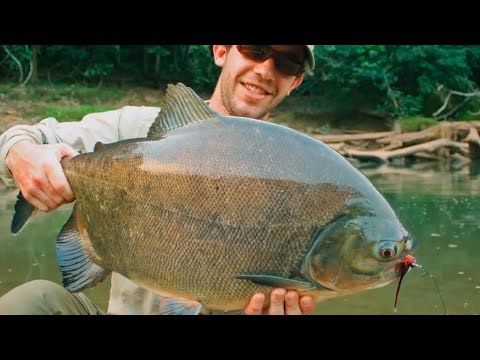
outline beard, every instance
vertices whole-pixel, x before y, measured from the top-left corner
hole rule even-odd
[[[240,81],[235,81],[232,79],[225,79],[227,80],[222,82],[221,91],[222,102],[224,105],[228,113],[232,116],[247,117],[257,119],[267,119],[270,112],[274,108],[280,103],[281,99],[279,99],[271,104],[271,102],[259,101],[255,99],[246,99],[242,97],[240,99],[235,94],[237,87],[244,87],[243,83]]]

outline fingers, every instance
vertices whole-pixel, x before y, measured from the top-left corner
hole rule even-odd
[[[258,293],[253,296],[248,305],[243,312],[247,315],[260,315],[262,314],[263,306],[265,298],[264,294],[260,293]]]
[[[299,298],[297,291],[288,291],[285,296],[285,314],[288,315],[303,315],[302,311],[300,307]]]
[[[26,196],[24,196],[25,199],[37,209],[43,212],[47,212],[50,211],[50,208],[46,205],[42,199],[35,196],[30,193]],[[23,191],[21,189],[22,193],[23,195]]]
[[[303,314],[310,313],[315,309],[315,301],[313,297],[309,296],[302,296],[300,299],[300,308]]]
[[[289,315],[302,315],[303,311],[300,304],[298,291],[290,290],[283,293],[285,295],[281,296],[280,290],[274,298],[272,298],[272,304],[274,300],[276,303],[274,307],[271,308],[271,313],[275,314],[284,315],[282,314]],[[307,310],[308,308],[308,300],[307,302]]]
[[[11,148],[6,159],[6,163],[12,174],[14,179],[26,200],[41,211],[47,212],[57,208],[61,205],[73,201],[75,197],[63,171],[61,161],[63,158],[76,156],[79,153],[65,144],[47,145],[38,145],[34,144],[29,141],[20,141]]]
[[[28,179],[22,179],[19,181],[21,190],[24,195],[25,199],[42,212],[48,212],[57,208],[63,204],[70,202],[74,200],[74,195],[59,163],[46,164],[43,168],[37,170],[37,172]]]
[[[64,158],[72,158],[80,154],[79,153],[71,147],[65,144],[60,144],[58,145],[59,157],[60,155],[59,160],[61,160]]]
[[[60,162],[54,163],[50,166],[46,167],[45,172],[47,176],[48,180],[47,190],[52,200],[56,202],[59,206],[65,203],[72,202],[75,198],[75,197],[61,166]]]
[[[58,207],[57,203],[53,200],[52,200],[50,195],[46,193],[43,189],[39,187],[35,187],[27,188],[20,186],[20,188],[26,200],[39,210],[43,212],[48,212]]]
[[[267,314],[272,315],[284,315],[285,313],[284,304],[285,300],[286,290],[281,288],[278,288],[273,290],[270,296],[270,305],[267,311]]]
[[[75,200],[75,196],[66,177],[62,167],[61,162],[64,159],[70,159],[80,154],[77,151],[65,144],[60,144],[57,149],[58,153],[58,163],[56,162],[52,164],[52,176],[49,176],[49,180],[57,194],[63,198],[65,203],[71,202]]]
[[[279,288],[272,290],[270,297],[270,304],[267,309],[263,310],[263,308],[265,297],[263,293],[258,293],[253,296],[244,311],[245,315],[259,315],[263,314],[274,315],[302,315],[313,311],[315,307],[315,301],[313,297],[309,296],[299,296],[298,292],[293,290],[286,291],[286,289]]]

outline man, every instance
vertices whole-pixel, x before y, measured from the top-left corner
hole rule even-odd
[[[139,107],[127,106],[119,110],[87,115],[78,123],[58,123],[54,118],[48,118],[33,126],[15,126],[5,132],[0,138],[0,177],[9,186],[17,185],[26,199],[40,211],[48,212],[66,203],[74,201],[75,197],[63,172],[60,162],[64,157],[73,157],[80,151],[92,152],[96,142],[110,143],[129,138],[145,137],[160,109],[152,107]],[[214,61],[222,70],[209,105],[214,110],[223,115],[239,116],[267,120],[272,109],[302,83],[305,74],[314,69],[313,45],[213,45]],[[0,298],[0,313],[71,314],[96,314],[102,312],[83,294],[72,294],[59,285],[43,280],[36,280],[19,286]],[[121,275],[113,272],[108,314],[150,314],[161,313],[161,297],[136,285]],[[307,296],[299,297],[298,292],[275,289],[271,292],[269,307],[263,310],[264,294],[255,294],[245,309],[245,314],[302,314],[314,310],[314,300]]]

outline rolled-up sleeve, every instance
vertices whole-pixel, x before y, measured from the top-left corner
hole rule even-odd
[[[78,122],[59,122],[54,118],[47,118],[34,125],[17,125],[4,132],[0,137],[0,177],[9,188],[15,186],[12,176],[5,163],[6,156],[13,145],[22,140],[28,140],[38,144],[50,144],[65,143],[80,152],[91,152],[97,142],[110,143],[129,138],[146,136],[150,126],[158,114],[160,108],[127,106],[121,109],[105,112],[88,114]]]

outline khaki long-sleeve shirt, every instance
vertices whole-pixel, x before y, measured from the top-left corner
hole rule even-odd
[[[122,109],[99,113],[88,114],[79,122],[59,123],[55,118],[47,118],[32,126],[22,125],[14,126],[3,133],[0,137],[0,178],[11,188],[16,186],[9,170],[5,164],[5,159],[11,147],[20,140],[29,140],[37,144],[49,144],[64,143],[81,152],[92,152],[96,142],[110,143],[130,138],[145,137],[150,127],[160,110],[158,107],[141,107],[127,106]],[[158,313],[161,297],[156,294],[138,286],[118,273],[112,273],[108,314],[154,314]]]

